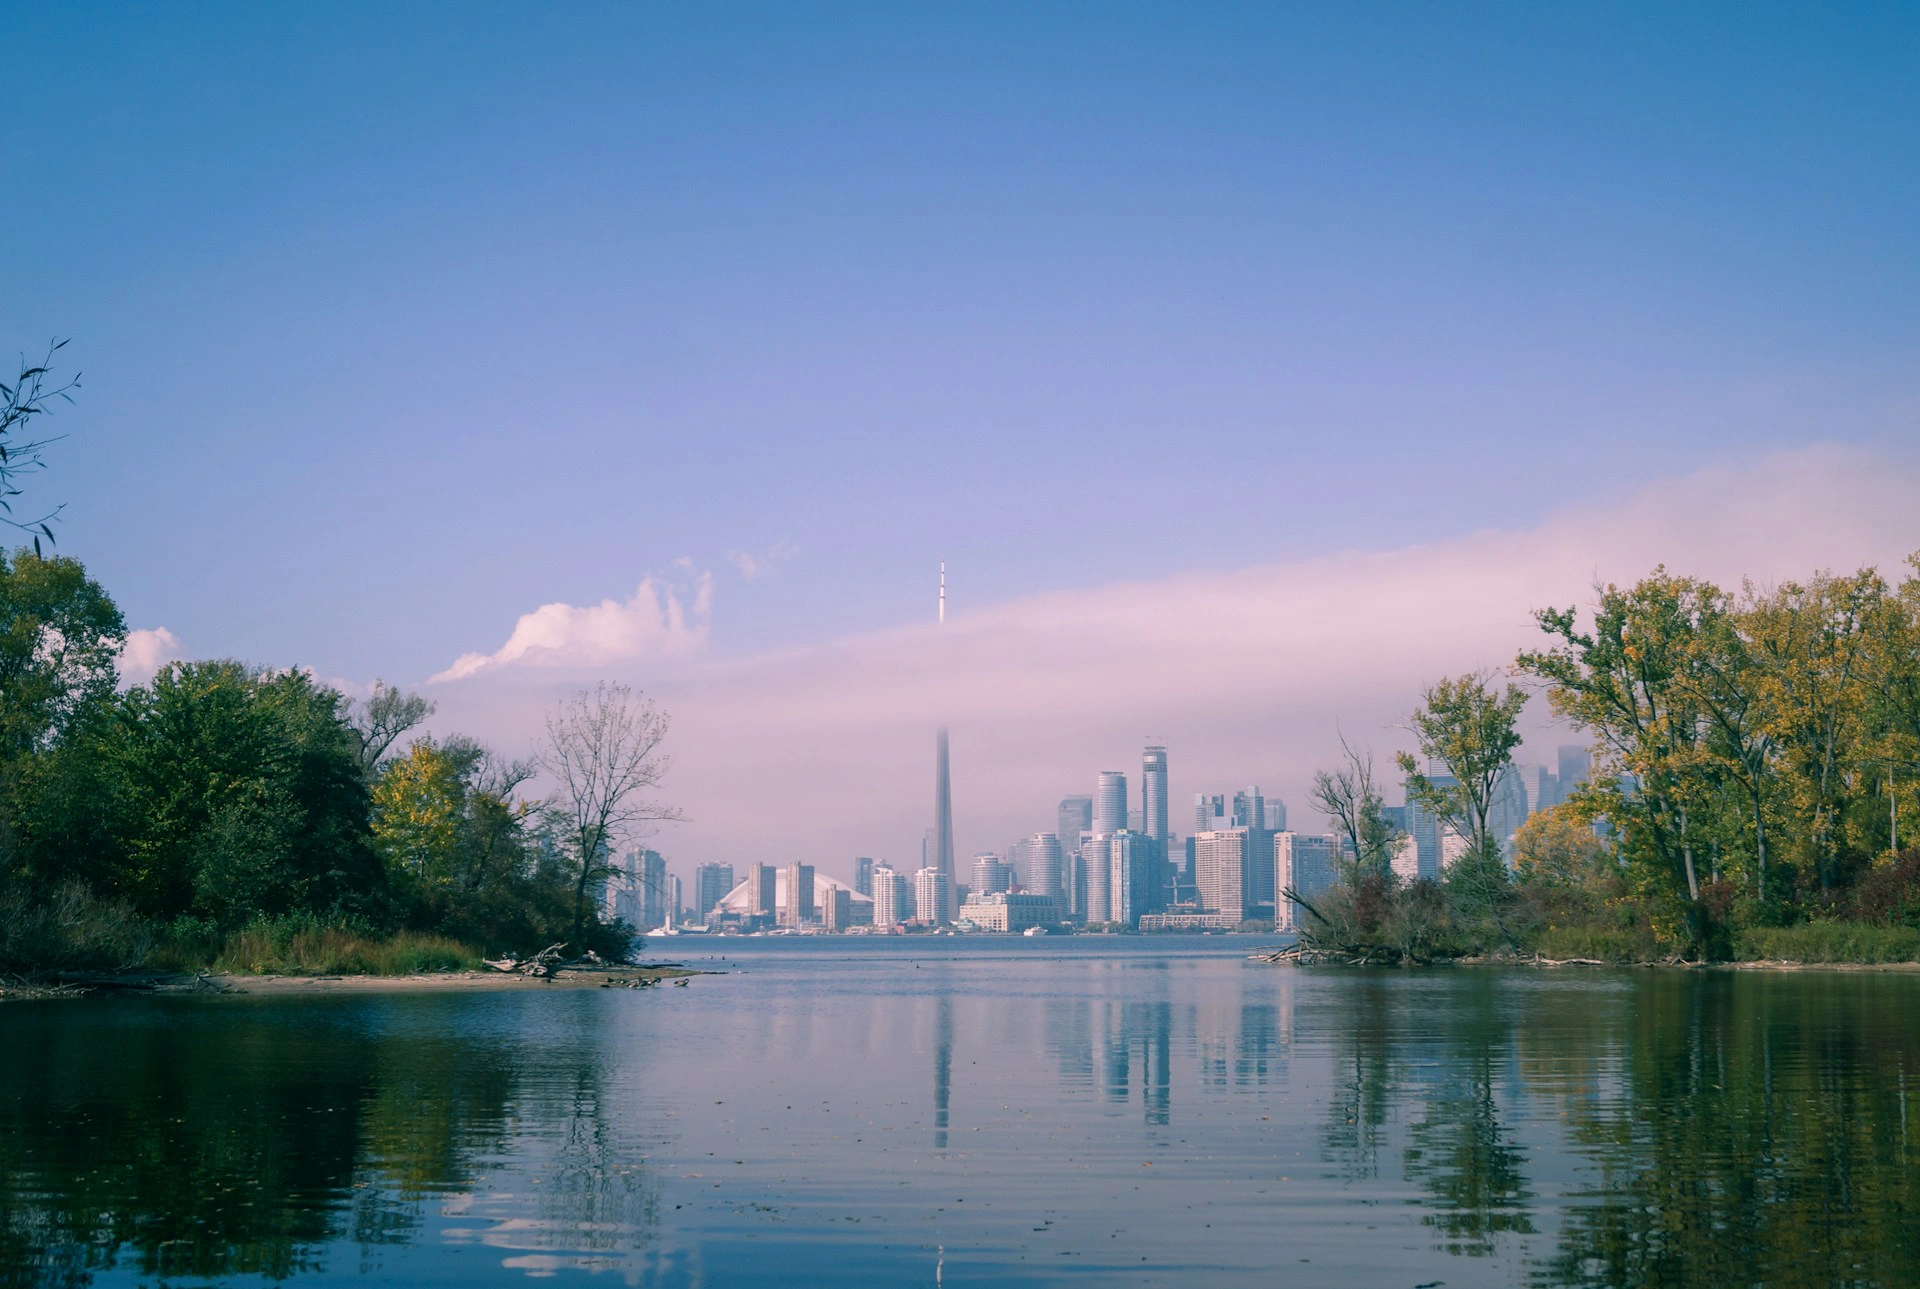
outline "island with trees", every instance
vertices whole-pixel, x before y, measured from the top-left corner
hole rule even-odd
[[[1410,800],[1464,840],[1462,852],[1437,879],[1404,880],[1392,862],[1404,843],[1385,808],[1370,756],[1347,748],[1341,766],[1316,776],[1314,800],[1336,820],[1346,852],[1331,890],[1291,893],[1301,908],[1301,949],[1309,956],[1352,962],[1425,962],[1489,957],[1599,962],[1754,961],[1890,963],[1920,961],[1920,848],[1913,845],[1913,807],[1920,798],[1920,555],[1896,584],[1872,568],[1735,591],[1660,569],[1630,587],[1601,586],[1592,608],[1538,611],[1544,644],[1518,654],[1505,680],[1485,673],[1444,680],[1427,690],[1410,723],[1420,754],[1397,757]],[[1493,791],[1520,740],[1515,727],[1531,688],[1543,692],[1554,714],[1592,743],[1595,773],[1568,801],[1532,816],[1509,843],[1488,828]]]

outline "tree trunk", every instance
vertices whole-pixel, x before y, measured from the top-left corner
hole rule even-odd
[[[1699,889],[1690,839],[1686,840],[1684,822],[1683,820],[1682,843],[1682,851],[1685,874],[1690,900],[1699,901]]]

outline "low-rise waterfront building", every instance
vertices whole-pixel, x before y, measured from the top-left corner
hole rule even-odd
[[[1004,892],[990,894],[973,896],[960,907],[958,920],[986,931],[1020,933],[1032,927],[1047,926],[1059,921],[1058,904],[1049,896]]]

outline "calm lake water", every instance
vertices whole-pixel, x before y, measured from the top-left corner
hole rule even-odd
[[[659,940],[654,952],[728,972],[679,989],[194,999],[105,999],[0,1006],[0,1284],[523,1282],[528,1276],[653,1285],[813,1284],[1544,1285],[1915,1284],[1920,1272],[1920,978],[1899,975],[1453,970],[1410,973],[1274,967],[1246,962],[1247,938],[1053,938],[1048,940]]]

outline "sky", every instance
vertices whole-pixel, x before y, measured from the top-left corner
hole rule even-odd
[[[930,809],[931,727],[953,725],[957,840],[964,855],[1051,823],[1054,801],[1166,740],[1176,802],[1256,782],[1302,806],[1307,776],[1347,732],[1387,755],[1426,680],[1510,661],[1543,597],[1577,603],[1597,576],[1629,581],[1661,563],[1734,581],[1897,560],[1920,545],[1920,9],[1896,5],[497,5],[45,6],[9,15],[16,49],[0,129],[15,194],[0,209],[0,347],[30,355],[58,336],[83,381],[32,497],[64,504],[58,548],[84,560],[136,626],[129,675],[181,656],[306,666],[352,690],[380,677],[434,697],[436,723],[530,753],[544,707],[576,683],[618,677],[654,696],[676,720],[667,793],[690,817],[654,840],[685,876],[697,860],[913,858]],[[950,565],[952,620],[931,635],[934,568]]]

